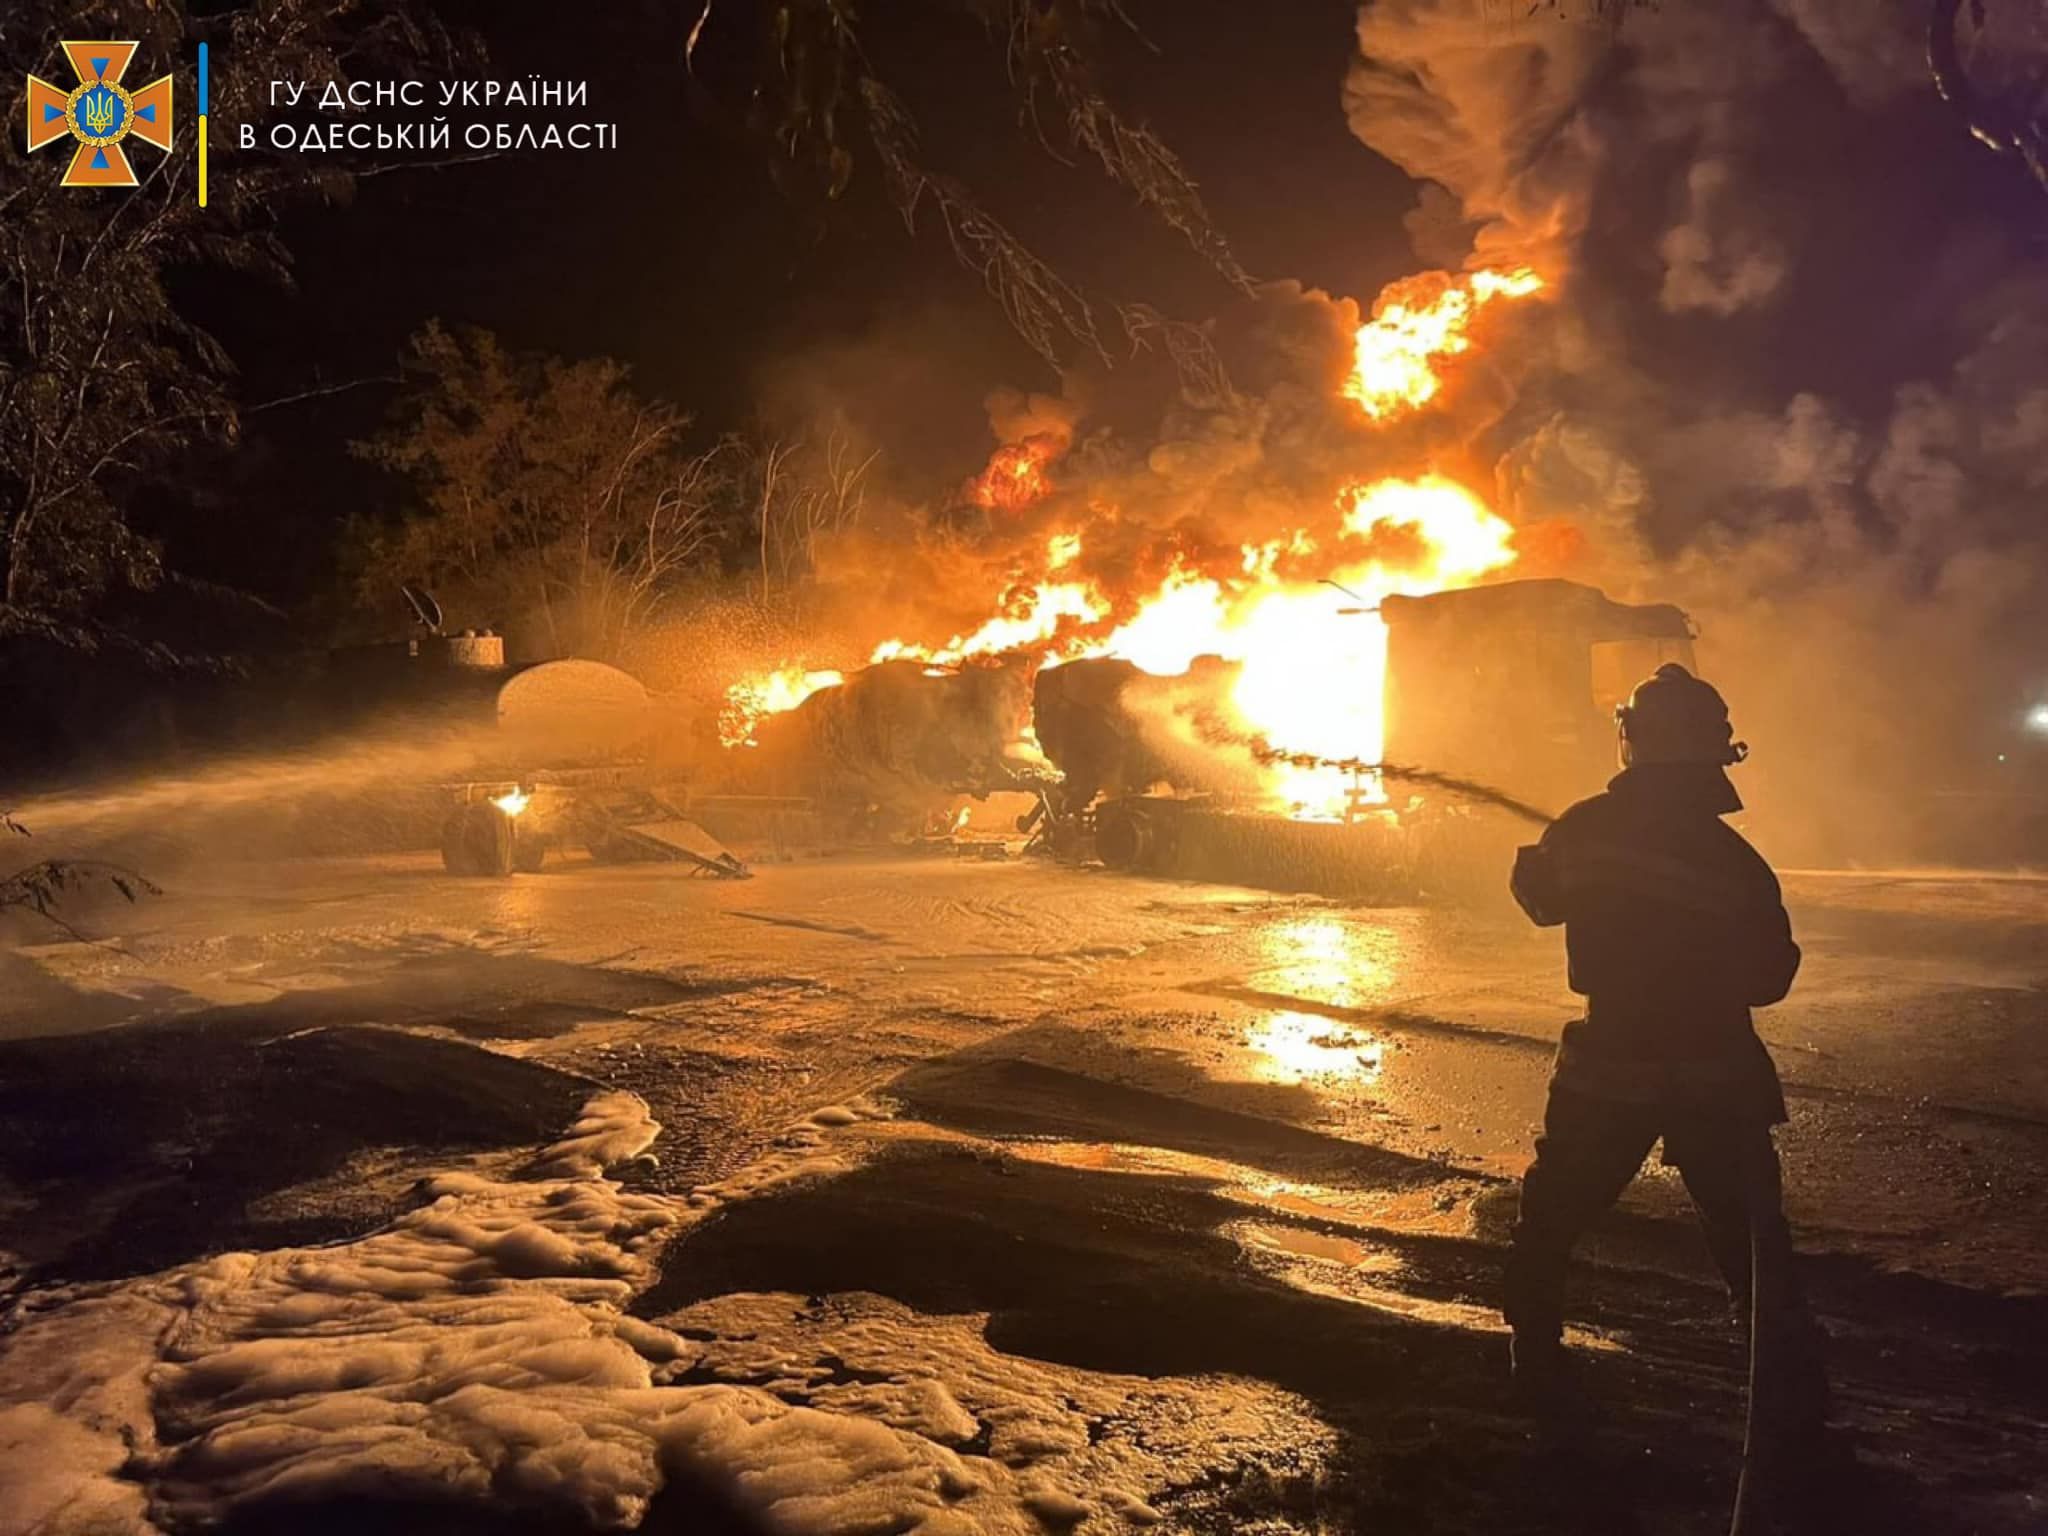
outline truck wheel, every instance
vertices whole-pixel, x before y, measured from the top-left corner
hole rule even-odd
[[[464,834],[465,818],[463,810],[456,810],[444,820],[441,830],[441,850],[444,868],[449,873],[455,875],[467,875],[473,872],[469,866],[469,853]]]
[[[512,819],[494,805],[483,803],[462,806],[443,825],[442,846],[444,869],[458,875],[507,876],[515,869]]]
[[[1158,841],[1152,817],[1140,809],[1111,802],[1098,808],[1096,815],[1096,854],[1107,868],[1126,871],[1149,870],[1158,862]]]
[[[522,873],[535,873],[543,867],[547,851],[547,840],[540,835],[520,833],[515,827],[512,845],[512,858],[513,868]]]

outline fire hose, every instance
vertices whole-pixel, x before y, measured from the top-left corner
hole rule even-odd
[[[1774,1181],[1765,1163],[1768,1142],[1758,1142],[1752,1166],[1744,1170],[1744,1187],[1749,1206],[1751,1278],[1747,1404],[1743,1448],[1729,1536],[1759,1536],[1769,1522],[1769,1505],[1783,1464],[1780,1456],[1790,1425],[1785,1408],[1791,1376],[1798,1363],[1793,1359],[1791,1329],[1799,1305],[1793,1287],[1789,1230],[1766,1196]]]
[[[1789,1326],[1796,1313],[1789,1234],[1768,1196],[1775,1182],[1761,1152],[1753,1152],[1751,1165],[1742,1170],[1750,1236],[1750,1305],[1745,1430],[1730,1536],[1759,1536],[1769,1518],[1768,1506],[1782,1463],[1776,1454],[1788,1428],[1785,1400],[1793,1361]],[[1357,774],[1376,773],[1384,780],[1427,786],[1496,807],[1524,821],[1547,828],[1555,817],[1492,786],[1413,766],[1320,757],[1281,750],[1262,739],[1228,733],[1261,762],[1303,768],[1334,768]]]
[[[1495,807],[1532,824],[1546,827],[1555,819],[1553,815],[1483,783],[1419,767],[1351,758],[1333,759],[1283,751],[1261,742],[1250,743],[1254,757],[1265,764],[1307,768],[1331,768],[1362,775],[1371,772],[1386,781],[1416,784],[1437,789]]]
[[[1383,780],[1427,786],[1493,806],[1532,824],[1548,826],[1555,816],[1493,787],[1479,782],[1415,766],[1367,760],[1356,757],[1334,758],[1280,748],[1264,737],[1233,728],[1210,710],[1199,711],[1185,717],[1197,736],[1210,745],[1244,750],[1260,764],[1308,769],[1332,769],[1356,775],[1374,774]]]

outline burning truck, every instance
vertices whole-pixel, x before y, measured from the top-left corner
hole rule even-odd
[[[1610,705],[1663,659],[1690,660],[1691,626],[1676,607],[1626,605],[1556,574],[1568,543],[1521,572],[1522,534],[1472,488],[1483,476],[1435,426],[1463,389],[1460,360],[1490,323],[1545,287],[1532,270],[1423,274],[1391,285],[1344,343],[1348,375],[1333,397],[1294,394],[1235,416],[1219,408],[1144,457],[1105,469],[1101,453],[1067,459],[1072,423],[1048,433],[1057,401],[1010,413],[1018,425],[964,493],[974,517],[945,520],[925,582],[909,584],[911,610],[937,590],[965,622],[942,644],[898,633],[870,645],[867,671],[815,673],[797,664],[734,684],[728,747],[776,789],[904,810],[939,795],[1037,786],[1025,824],[1042,850],[1131,869],[1327,889],[1436,886],[1453,849],[1501,825],[1483,806],[1556,809],[1598,782],[1611,738]],[[898,544],[874,561],[877,584],[917,553]],[[1357,465],[1429,464],[1421,474],[1359,477]],[[983,706],[961,712],[944,697],[979,690]],[[959,594],[980,580],[985,607]]]
[[[942,806],[1003,791],[1042,792],[1058,780],[1027,743],[1030,667],[1014,656],[949,669],[906,661],[883,662],[845,677],[821,675],[790,708],[766,713],[751,725],[742,750],[720,753],[670,729],[689,714],[673,700],[651,698],[638,681],[613,666],[582,660],[551,661],[513,674],[498,690],[496,742],[490,757],[506,771],[445,787],[452,800],[441,829],[444,865],[453,873],[498,875],[538,870],[552,850],[581,843],[597,862],[670,861],[695,874],[743,877],[748,868],[725,844],[771,852],[900,844],[927,830]]]
[[[1384,599],[1338,616],[1376,632],[1384,679],[1336,670],[1322,676],[1315,654],[1298,657],[1298,668],[1330,691],[1329,713],[1343,717],[1365,691],[1384,720],[1384,751],[1340,759],[1288,748],[1261,734],[1242,696],[1260,675],[1250,663],[1205,653],[1179,672],[1157,673],[1113,654],[1037,662],[1014,651],[990,663],[941,666],[892,659],[816,688],[798,706],[760,720],[746,762],[754,787],[817,805],[843,841],[909,833],[959,796],[1029,790],[1036,806],[1018,822],[1040,852],[1137,872],[1347,894],[1442,890],[1483,869],[1497,874],[1512,825],[1491,812],[1502,804],[1556,809],[1596,785],[1612,763],[1612,709],[1634,683],[1666,660],[1692,664],[1693,626],[1676,606],[1619,604],[1592,587],[1560,579],[1528,579]]]
[[[1523,557],[1522,534],[1473,489],[1486,475],[1444,424],[1466,386],[1465,356],[1487,327],[1545,287],[1533,270],[1425,273],[1389,286],[1354,331],[1343,306],[1319,297],[1312,309],[1329,393],[1292,386],[1255,407],[1212,400],[1179,418],[1170,437],[1143,454],[1076,444],[1074,411],[1038,398],[990,414],[1002,444],[950,511],[866,549],[857,599],[834,636],[830,671],[800,659],[730,682],[718,720],[721,749],[696,764],[688,801],[715,822],[759,811],[803,823],[813,843],[903,842],[958,814],[961,798],[1024,791],[1023,827],[1044,851],[1141,870],[1327,889],[1433,887],[1450,851],[1500,825],[1483,806],[1554,809],[1598,781],[1610,732],[1602,711],[1662,659],[1690,659],[1690,624],[1669,605],[1626,606]],[[904,616],[909,632],[860,638],[877,613]],[[917,633],[944,621],[957,632],[935,644]],[[1406,462],[1428,466],[1415,474],[1361,474]]]
[[[1374,759],[1333,759],[1286,750],[1245,730],[1232,698],[1244,669],[1209,657],[1181,676],[1157,678],[1114,660],[1076,662],[1041,672],[1035,701],[1038,737],[1064,781],[1044,815],[1046,845],[1070,857],[1096,856],[1112,867],[1178,876],[1349,893],[1452,886],[1481,868],[1497,873],[1506,841],[1489,805],[1556,809],[1590,791],[1613,766],[1613,709],[1634,683],[1667,660],[1693,665],[1691,623],[1676,606],[1619,604],[1589,585],[1538,578],[1384,599],[1376,611],[1386,633],[1384,753]],[[1307,775],[1313,799],[1287,799],[1288,772]],[[1326,775],[1342,775],[1341,799],[1330,800]]]
[[[689,813],[693,785],[685,754],[664,738],[671,715],[635,677],[605,663],[565,658],[510,672],[495,693],[496,741],[487,764],[503,765],[507,776],[476,778],[444,787],[451,800],[440,829],[443,866],[456,874],[499,875],[540,870],[551,851],[580,843],[597,862],[665,861],[682,865],[692,873],[739,879],[749,871]]]
[[[814,847],[898,845],[954,829],[961,799],[1011,794],[1030,807],[1015,824],[1038,852],[1135,872],[1341,894],[1409,894],[1458,886],[1467,871],[1496,873],[1514,827],[1492,808],[1552,811],[1589,790],[1611,765],[1613,706],[1665,660],[1692,665],[1693,626],[1672,604],[1620,604],[1592,587],[1561,579],[1520,579],[1382,598],[1368,607],[1317,598],[1349,664],[1308,649],[1285,659],[1350,751],[1318,751],[1267,726],[1273,658],[1205,652],[1172,671],[1113,654],[1045,657],[1026,648],[944,661],[891,658],[845,675],[810,673],[793,704],[728,719],[725,750],[658,773],[648,743],[658,711],[633,679],[594,662],[554,662],[519,673],[501,687],[498,712],[506,762],[548,762],[566,739],[611,761],[558,765],[464,785],[444,830],[444,855],[452,870],[489,873],[536,868],[549,846],[582,841],[598,859],[666,857],[727,874],[742,868],[709,833],[746,843],[764,815]]]
[[[1338,764],[1381,760],[1387,639],[1379,601],[1498,581],[1517,557],[1514,526],[1498,516],[1414,427],[1416,418],[1457,393],[1454,360],[1472,348],[1482,322],[1543,289],[1532,270],[1427,274],[1390,286],[1354,334],[1343,329],[1344,305],[1317,300],[1319,363],[1342,389],[1292,393],[1265,405],[1209,403],[1178,422],[1175,438],[1142,455],[1077,444],[1075,407],[1037,397],[990,407],[1002,443],[950,510],[931,520],[928,551],[899,541],[867,549],[859,624],[892,609],[958,624],[949,640],[835,634],[836,647],[901,670],[844,687],[908,701],[926,681],[942,694],[975,669],[1001,664],[1032,680],[1030,694],[1003,693],[1002,706],[1017,710],[1014,731],[986,719],[968,759],[1006,767],[993,777],[928,762],[912,777],[924,784],[987,787],[1024,780],[1020,760],[1055,780],[1046,796],[1047,837],[1062,844],[1098,795],[1113,801],[1156,782],[1241,796],[1305,819],[1340,819],[1360,793]],[[842,743],[862,732],[830,729],[841,672],[815,670],[800,659],[731,684],[723,740],[741,762],[791,753],[770,744],[785,713],[806,717],[790,734],[814,747],[808,777],[883,801],[898,771],[848,773]],[[1421,474],[1361,476],[1359,466],[1388,463],[1391,431],[1428,467]],[[1233,736],[1273,749],[1260,762],[1230,746]],[[906,754],[867,731],[870,759]],[[1123,706],[1140,707],[1154,728],[1140,734]],[[789,771],[753,776],[795,783]]]
[[[1047,788],[1052,781],[1025,747],[1023,730],[1030,699],[1030,667],[1024,658],[1012,655],[970,665],[944,668],[908,660],[885,660],[812,692],[792,709],[767,716],[745,744],[733,786],[772,800],[798,800],[817,807],[821,834],[829,841],[888,841],[923,830],[935,806],[959,796]]]

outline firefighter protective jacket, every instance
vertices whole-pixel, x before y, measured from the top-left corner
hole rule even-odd
[[[1565,925],[1570,987],[1587,999],[1586,1017],[1566,1027],[1557,1060],[1557,1083],[1592,1097],[1716,1114],[1785,1120],[1784,1100],[1774,1066],[1753,1028],[1750,1010],[1784,998],[1800,962],[1776,878],[1762,857],[1721,816],[1741,805],[1720,767],[1658,763],[1627,768],[1600,794],[1571,806],[1517,859],[1510,887],[1523,910],[1540,926]]]

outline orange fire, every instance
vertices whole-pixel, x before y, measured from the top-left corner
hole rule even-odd
[[[1386,627],[1374,608],[1392,594],[1420,594],[1471,584],[1513,560],[1512,528],[1457,481],[1429,474],[1417,480],[1390,479],[1347,487],[1341,496],[1343,539],[1329,554],[1334,581],[1356,598],[1350,601],[1327,584],[1280,578],[1266,546],[1247,546],[1243,571],[1219,578],[1176,570],[1137,612],[1087,654],[1121,657],[1152,673],[1183,673],[1197,656],[1214,655],[1241,664],[1230,701],[1241,732],[1289,753],[1377,763],[1383,746]],[[1351,781],[1343,769],[1282,766],[1266,770],[1267,791],[1299,816],[1338,816],[1344,812]],[[1406,535],[1407,557],[1399,560],[1359,549],[1395,529]],[[1281,546],[1311,543],[1299,532]]]
[[[1159,676],[1185,673],[1199,656],[1234,662],[1237,674],[1224,709],[1226,738],[1300,757],[1373,764],[1382,757],[1387,633],[1377,605],[1390,594],[1423,594],[1476,583],[1516,559],[1514,530],[1461,482],[1428,472],[1347,485],[1321,515],[1234,550],[1189,554],[1141,592],[1107,590],[1081,564],[1085,533],[1063,529],[1017,563],[987,619],[936,646],[897,636],[873,647],[871,662],[908,658],[942,670],[974,657],[1021,652],[1047,667],[1083,657],[1118,657]],[[1470,350],[1476,316],[1496,299],[1523,297],[1545,286],[1533,270],[1424,274],[1387,287],[1356,334],[1354,370],[1342,389],[1375,422],[1427,406],[1444,387],[1444,362]],[[970,501],[995,513],[1018,513],[1053,493],[1048,468],[1068,444],[1049,434],[1002,446],[965,489]],[[1280,765],[1256,768],[1271,803],[1301,817],[1339,817],[1380,794],[1369,772]],[[840,675],[787,667],[734,685],[720,726],[727,744],[749,741],[761,716],[791,707]],[[1090,503],[1088,519],[1113,519],[1114,509]]]
[[[721,744],[727,747],[753,746],[756,729],[764,717],[794,709],[814,692],[844,682],[843,673],[831,670],[807,670],[799,665],[743,677],[728,687],[718,721]]]
[[[943,667],[971,658],[1034,649],[1058,655],[1061,648],[1053,643],[1061,635],[1080,633],[1106,619],[1111,607],[1089,583],[1024,579],[1016,582],[999,598],[998,611],[975,630],[953,636],[946,644],[933,648],[899,638],[884,639],[870,654],[870,663],[912,658]],[[1053,534],[1045,549],[1045,568],[1049,574],[1071,564],[1081,553],[1079,534]]]
[[[1514,560],[1513,529],[1467,488],[1442,474],[1345,485],[1337,497],[1339,536],[1323,548],[1302,527],[1243,550],[1235,568],[1212,574],[1179,565],[1112,624],[1112,602],[1087,582],[1018,579],[982,626],[936,646],[889,638],[871,652],[870,663],[912,659],[938,671],[979,656],[1025,651],[1049,667],[1086,655],[1112,655],[1161,677],[1182,674],[1202,654],[1223,658],[1240,668],[1228,705],[1235,733],[1287,753],[1367,763],[1381,760],[1387,630],[1377,611],[1381,597],[1467,587]],[[840,674],[790,666],[734,682],[718,722],[726,745],[750,744],[762,717],[795,708],[818,689],[843,681]],[[1277,765],[1261,770],[1271,800],[1299,817],[1340,817],[1358,800],[1360,785],[1347,770]],[[1079,535],[1054,535],[1043,554],[1049,572],[1079,558]],[[1302,572],[1311,556],[1330,578],[1310,581]],[[1363,797],[1379,797],[1369,781]]]
[[[1542,279],[1529,268],[1505,272],[1480,270],[1457,276],[1444,272],[1419,274],[1388,285],[1375,301],[1372,318],[1356,332],[1354,366],[1342,389],[1345,396],[1356,401],[1370,418],[1379,421],[1428,404],[1442,389],[1441,361],[1468,351],[1472,344],[1469,331],[1478,312],[1498,297],[1523,297],[1544,287]]]
[[[1067,443],[1055,435],[1040,433],[997,448],[983,472],[968,483],[967,498],[984,509],[1006,512],[1020,511],[1043,499],[1052,489],[1046,467],[1064,451]]]
[[[1325,548],[1301,528],[1243,548],[1234,567],[1214,575],[1179,565],[1112,624],[1112,603],[1088,584],[1021,580],[1004,595],[1002,610],[976,630],[933,648],[897,637],[875,647],[873,661],[909,658],[946,666],[974,656],[1023,651],[1049,666],[1080,657],[1117,657],[1159,676],[1178,675],[1203,655],[1220,657],[1240,667],[1229,703],[1236,733],[1293,754],[1372,763],[1381,758],[1386,631],[1375,605],[1390,593],[1420,594],[1471,584],[1513,560],[1513,530],[1466,487],[1440,474],[1349,485],[1338,495],[1339,536]],[[1279,766],[1261,770],[1269,795],[1297,816],[1343,815],[1355,785],[1344,769]],[[1055,535],[1046,549],[1047,566],[1068,564],[1080,554],[1078,535]],[[1343,590],[1298,574],[1311,556]]]
[[[1339,536],[1324,548],[1301,529],[1243,548],[1235,567],[1216,575],[1178,566],[1112,625],[1112,603],[1088,583],[1025,579],[1012,584],[996,613],[976,629],[935,648],[897,637],[875,646],[870,661],[912,659],[939,669],[978,656],[1026,651],[1048,666],[1079,657],[1118,657],[1159,676],[1183,674],[1198,657],[1219,656],[1240,668],[1229,702],[1236,733],[1289,753],[1372,764],[1382,752],[1386,629],[1375,608],[1386,595],[1426,593],[1471,584],[1514,560],[1513,529],[1459,482],[1433,474],[1350,485],[1338,495]],[[727,746],[748,743],[761,717],[795,707],[818,688],[839,683],[840,673],[789,667],[741,680],[729,690],[720,733]],[[1298,817],[1342,816],[1357,786],[1346,770],[1278,765],[1261,770],[1270,797]],[[1071,564],[1081,552],[1079,535],[1054,535],[1044,551],[1047,567]],[[1333,573],[1328,581],[1311,581],[1296,573],[1310,556]]]

